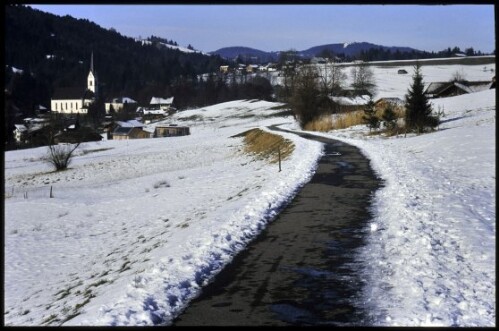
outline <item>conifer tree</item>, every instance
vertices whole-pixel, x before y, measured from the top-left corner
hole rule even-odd
[[[432,108],[427,97],[424,93],[424,87],[423,78],[421,72],[421,66],[418,62],[415,67],[415,71],[412,84],[406,95],[405,106],[406,110],[405,123],[407,131],[411,131],[419,133],[423,133],[427,127],[432,129],[438,126],[438,119],[432,115]]]
[[[397,118],[395,113],[392,107],[389,103],[384,110],[382,117],[383,125],[389,132],[393,132],[396,126],[396,122]]]
[[[379,128],[380,123],[379,119],[376,115],[376,113],[373,99],[371,98],[370,97],[369,101],[364,110],[364,114],[362,118],[369,129],[371,132],[371,130]]]

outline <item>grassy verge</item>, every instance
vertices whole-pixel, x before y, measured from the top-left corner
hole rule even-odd
[[[312,131],[327,132],[333,130],[345,129],[353,126],[365,124],[363,119],[364,111],[353,111],[346,113],[338,114],[333,116],[329,115],[326,115],[317,119],[306,124],[304,128],[305,130]],[[405,113],[404,109],[400,108],[394,109],[395,115],[397,119],[403,118],[405,117]],[[381,119],[384,110],[377,110],[376,116]]]
[[[280,149],[281,159],[282,161],[291,155],[295,147],[293,143],[290,140],[286,139],[279,135],[266,132],[260,129],[252,129],[233,137],[244,137],[244,152],[251,155],[254,155],[261,159],[266,159],[271,163],[275,163],[279,161],[279,154],[278,150]]]

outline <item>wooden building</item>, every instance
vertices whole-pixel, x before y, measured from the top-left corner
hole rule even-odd
[[[118,127],[113,131],[112,136],[113,140],[122,140],[135,139],[150,138],[150,133],[146,131],[139,127]]]
[[[154,137],[164,137],[179,136],[190,135],[190,131],[189,127],[173,125],[157,125],[154,132]]]

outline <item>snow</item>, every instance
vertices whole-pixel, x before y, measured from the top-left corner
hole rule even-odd
[[[185,47],[172,45],[171,44],[161,43],[163,45],[167,47],[168,48],[175,49],[185,53],[201,53],[200,51],[191,49]],[[205,55],[207,55],[206,53]]]
[[[342,130],[321,135],[341,140],[359,147],[370,160],[374,169],[383,181],[384,187],[376,192],[372,208],[375,217],[371,222],[368,244],[356,254],[366,267],[363,277],[368,284],[358,305],[366,308],[379,326],[495,326],[496,237],[495,166],[495,89],[432,101],[434,109],[444,111],[445,115],[438,131],[420,136],[409,135],[405,138],[388,138],[365,136],[365,126]],[[297,129],[295,124],[288,126]]]
[[[24,71],[13,66],[10,66],[11,70],[14,73],[22,74],[23,72]],[[8,68],[10,67],[7,65],[5,66]]]
[[[116,124],[121,127],[141,127],[139,128],[144,127],[144,124],[137,120],[130,120],[126,121],[116,121]]]
[[[151,104],[171,104],[173,101],[173,97],[168,98],[166,99],[158,97],[152,97],[150,103]]]
[[[39,325],[47,320],[56,326],[67,320],[63,325],[152,325],[160,319],[167,323],[198,293],[201,286],[262,230],[284,204],[295,194],[298,187],[309,180],[322,149],[321,144],[300,139],[291,134],[284,135],[295,143],[295,154],[282,162],[282,173],[277,166],[241,153],[242,138],[229,138],[253,127],[269,125],[284,121],[282,117],[268,117],[281,110],[268,109],[281,104],[258,101],[237,101],[205,108],[179,113],[175,119],[191,127],[191,136],[88,143],[78,149],[78,153],[68,171],[55,173],[42,159],[46,152],[45,147],[7,152],[5,159],[5,220],[5,321],[6,325]],[[194,114],[199,115],[193,120],[185,120]],[[49,197],[52,186],[54,198]]]
[[[153,325],[161,322],[167,324],[199,293],[201,287],[254,238],[312,175],[322,151],[322,145],[287,133],[281,134],[295,143],[295,152],[282,163],[282,173],[274,165],[241,153],[242,139],[230,137],[252,128],[278,124],[285,128],[299,130],[292,117],[271,116],[283,111],[278,104],[254,100],[236,101],[176,113],[168,123],[190,126],[191,136],[87,143],[79,148],[69,170],[55,174],[43,159],[45,147],[5,152],[5,325],[86,325]],[[495,206],[495,89],[455,97],[433,100],[434,108],[445,113],[440,129],[430,134],[393,137],[369,136],[364,125],[320,134],[358,146],[369,159],[374,170],[384,182],[371,201],[373,216],[366,231],[367,245],[354,253],[365,268],[359,271],[367,284],[356,303],[371,313],[376,326],[495,326]],[[397,70],[403,68],[413,74],[412,66],[394,68],[374,67],[378,88],[376,97],[405,97],[412,75],[398,75]],[[488,80],[493,74],[482,70],[483,65],[431,65],[422,67],[424,82],[448,80],[456,70],[462,70],[468,80]],[[54,198],[49,197],[52,186]]]
[[[349,97],[345,97],[341,96],[339,97],[335,96],[331,97],[332,100],[341,105],[366,105],[369,101],[370,97],[367,95],[363,95],[361,96]]]

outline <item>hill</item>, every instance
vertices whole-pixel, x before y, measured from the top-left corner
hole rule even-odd
[[[248,47],[240,46],[235,46],[229,47],[222,48],[210,53],[211,54],[218,55],[225,59],[232,60],[239,58],[240,62],[263,63],[267,62],[276,61],[278,56],[278,52],[268,52]]]
[[[317,56],[326,51],[332,52],[334,54],[343,54],[346,56],[356,57],[360,56],[363,52],[367,52],[373,49],[378,49],[395,53],[397,52],[404,53],[410,53],[414,52],[418,53],[422,53],[422,51],[408,47],[390,46],[386,46],[378,45],[366,42],[355,42],[351,43],[339,43],[322,45],[313,47],[303,51],[299,52],[302,56],[307,57],[312,57]]]
[[[335,43],[316,46],[300,51],[292,51],[298,57],[302,59],[309,59],[315,57],[337,57],[343,61],[351,61],[355,60],[372,61],[401,60],[420,59],[450,57],[460,54],[465,54],[468,56],[479,55],[483,55],[480,51],[476,52],[472,48],[466,49],[464,53],[458,47],[448,48],[438,52],[429,52],[403,46],[387,46],[379,45],[367,42],[353,42],[351,43]],[[274,51],[268,52],[252,48],[240,46],[234,47],[227,47],[219,49],[211,53],[222,57],[229,60],[233,60],[239,57],[242,62],[260,63],[264,63],[272,61],[278,61],[281,53],[290,51]]]

